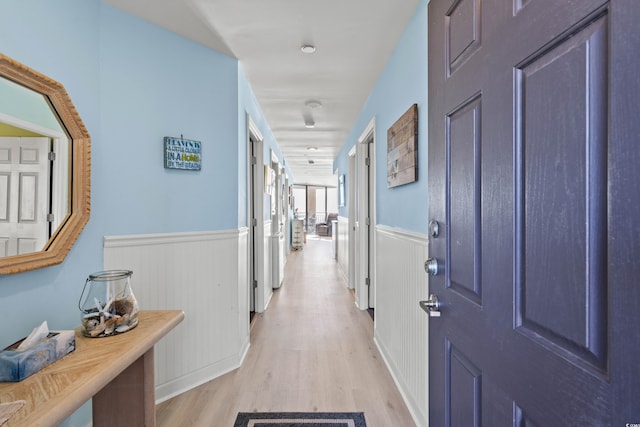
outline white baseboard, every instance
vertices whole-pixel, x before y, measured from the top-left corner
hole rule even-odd
[[[240,353],[231,357],[221,360],[215,363],[156,387],[156,405],[219,377],[240,367],[244,361],[250,347],[249,341],[247,340]]]

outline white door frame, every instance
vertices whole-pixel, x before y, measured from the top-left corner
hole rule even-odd
[[[247,219],[249,231],[247,258],[247,263],[249,283],[249,305],[251,309],[251,294],[254,299],[254,312],[259,313],[264,312],[266,305],[264,294],[264,228],[263,197],[264,175],[263,136],[248,113],[246,116],[247,130]],[[252,161],[252,139],[254,145],[255,161]],[[253,221],[252,212],[255,216],[255,222]],[[254,174],[252,183],[252,167]],[[250,259],[254,253],[254,259]]]
[[[290,252],[291,248],[290,241],[291,243],[291,227],[290,212],[292,207],[290,205],[290,194],[289,179],[286,174],[286,170],[283,166],[282,172],[284,183],[283,205],[284,215],[284,222],[285,244],[285,261]],[[283,163],[284,166],[284,160]]]
[[[348,208],[348,252],[348,283],[349,289],[355,289],[356,279],[356,251],[357,241],[356,237],[357,223],[356,184],[357,178],[356,155],[356,146],[353,146],[348,155],[348,171],[347,186]]]
[[[356,151],[357,163],[357,210],[356,261],[357,265],[356,272],[356,305],[362,310],[375,307],[375,249],[374,228],[376,223],[375,214],[375,118],[373,118],[359,137]]]

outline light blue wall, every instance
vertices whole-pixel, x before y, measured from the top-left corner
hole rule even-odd
[[[238,212],[240,220],[239,224],[242,226],[247,226],[247,200],[246,195],[247,183],[246,179],[247,173],[246,157],[247,147],[246,139],[247,127],[246,116],[249,115],[258,129],[261,133],[263,137],[263,159],[264,165],[270,165],[271,160],[270,155],[272,149],[279,160],[282,168],[283,162],[283,156],[269,125],[267,122],[244,73],[240,65],[238,68],[238,96],[239,100],[238,119],[238,132],[244,142],[240,143],[240,149],[239,180],[240,184],[238,201],[239,205],[239,210]],[[265,194],[263,215],[265,220],[270,220],[270,199]],[[293,183],[293,176],[291,171],[285,162],[285,172],[289,178],[289,182]]]
[[[77,302],[88,274],[102,269],[102,238],[106,235],[237,229],[246,225],[246,137],[245,110],[250,113],[265,135],[265,161],[272,147],[281,159],[280,152],[249,85],[236,60],[152,25],[96,0],[2,0],[0,4],[0,51],[58,81],[64,85],[90,134],[92,141],[92,170],[91,219],[65,261],[60,265],[20,274],[0,277],[0,349],[24,336],[46,318],[51,329],[72,329],[80,324]],[[181,136],[202,141],[202,170],[198,172],[167,170],[163,168],[163,136]],[[90,409],[86,407],[64,424],[84,426],[88,423]]]
[[[96,162],[93,190],[97,197],[94,202],[94,219],[99,222],[105,235],[118,234],[195,231],[237,228],[238,167],[237,88],[237,61],[118,10],[104,5],[102,17],[100,49],[101,57],[101,133],[103,140],[93,151]],[[163,168],[163,136],[181,137],[202,142],[202,168],[199,172]]]
[[[355,144],[374,116],[376,141],[375,151],[376,173],[376,218],[377,224],[426,234],[427,228],[427,64],[427,1],[423,0],[418,8],[374,88],[370,94],[334,164],[334,168],[340,174],[347,174],[345,178],[345,188],[348,193],[348,181],[353,178],[348,175],[348,152]],[[418,178],[416,182],[393,188],[387,188],[387,130],[414,103],[418,104],[418,123],[419,127],[418,148]],[[348,207],[340,208],[340,215],[344,217],[348,216]],[[348,204],[348,194],[345,199]]]
[[[94,146],[100,146],[102,142],[99,133],[100,114],[99,69],[99,49],[100,3],[96,1],[76,0],[49,1],[45,0],[2,0],[0,4],[0,14],[3,18],[0,27],[0,52],[17,60],[62,83],[69,94],[93,139]],[[80,324],[77,302],[87,273],[100,270],[102,265],[101,226],[91,219],[84,231],[63,264],[31,272],[9,276],[0,276],[0,349],[27,335],[39,322],[47,319],[50,329],[72,329]],[[87,424],[90,408],[86,406],[64,425],[71,426],[83,426]],[[99,199],[100,195],[93,195],[93,200]]]
[[[71,328],[78,325],[77,302],[86,276],[102,267],[102,239],[104,235],[235,229],[238,225],[238,177],[237,61],[96,1],[66,0],[53,4],[45,0],[14,1],[0,2],[0,15],[13,18],[0,28],[0,51],[62,83],[68,91],[92,138],[92,170],[91,219],[68,258],[62,265],[13,276],[0,276],[0,312],[11,317],[13,322],[0,322],[0,342],[19,339],[41,320],[47,319],[52,328]],[[163,136],[180,136],[203,141],[202,170],[197,173],[163,168]],[[29,28],[17,22],[32,22]],[[51,25],[49,19],[57,19],[57,25]]]
[[[62,83],[68,92],[91,135],[95,146],[100,146],[102,142],[99,136],[99,74],[98,35],[100,6],[98,2],[82,0],[65,0],[61,2],[8,0],[0,2],[0,16],[4,17],[0,32],[0,51]],[[0,311],[4,320],[0,323],[0,346],[6,345],[22,337],[43,320],[47,320],[51,329],[68,329],[76,327],[80,322],[77,301],[87,274],[100,269],[102,262],[99,224],[91,220],[70,253],[66,263],[32,272],[8,276],[0,276]],[[94,195],[94,200],[99,199],[100,195]]]

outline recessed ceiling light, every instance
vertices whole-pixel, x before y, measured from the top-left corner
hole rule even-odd
[[[306,100],[305,106],[310,109],[315,109],[321,107],[322,105],[321,101],[317,100],[308,100],[307,102]]]
[[[311,54],[315,53],[316,49],[316,47],[310,44],[305,44],[301,46],[301,50],[302,52],[307,54]]]
[[[315,127],[315,121],[310,117],[305,117],[305,122],[304,120],[305,127],[310,129]]]
[[[318,149],[318,147],[307,147],[307,150],[310,151],[317,151]]]

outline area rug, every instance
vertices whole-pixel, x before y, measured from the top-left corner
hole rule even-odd
[[[237,416],[234,427],[367,427],[363,413],[331,413],[309,412],[282,412],[260,413],[259,412],[249,413],[240,412]]]

